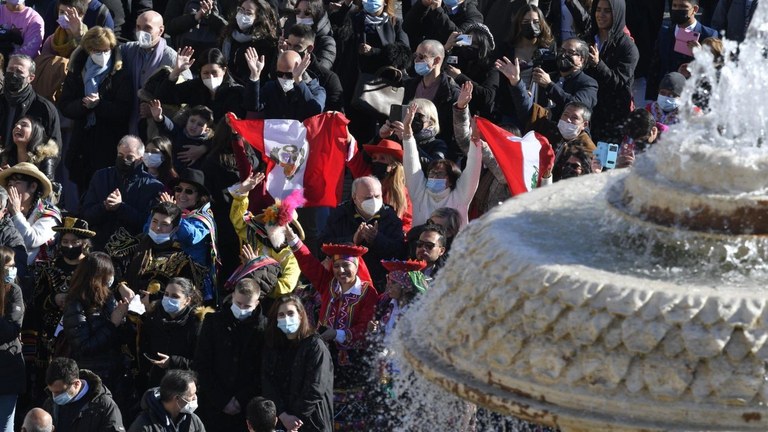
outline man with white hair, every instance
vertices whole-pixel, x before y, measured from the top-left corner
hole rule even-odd
[[[352,200],[344,202],[331,211],[323,234],[321,238],[321,243],[331,243],[338,244],[351,243],[367,247],[368,251],[363,257],[375,286],[381,291],[386,285],[386,271],[381,264],[381,260],[400,259],[403,252],[403,234],[402,223],[394,209],[383,203],[381,184],[377,178],[370,176],[366,176],[355,179],[352,184]]]
[[[152,207],[158,202],[158,197],[164,186],[144,169],[142,158],[144,154],[144,145],[140,138],[132,135],[125,135],[117,145],[118,155],[114,166],[98,170],[92,178],[82,204],[82,215],[98,234],[92,239],[94,250],[101,250],[111,234],[121,227],[125,228],[129,234],[136,235],[140,233]]]

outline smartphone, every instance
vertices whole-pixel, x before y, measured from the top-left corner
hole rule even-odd
[[[446,63],[452,65],[457,65],[458,63],[458,58],[459,57],[450,55],[446,57]]]
[[[390,123],[396,122],[402,122],[405,116],[408,105],[404,105],[392,104],[390,108],[389,118],[388,119]]]
[[[604,168],[615,169],[619,148],[618,144],[603,142],[601,141],[597,143],[597,147],[594,153],[594,157],[598,159]]]
[[[465,34],[461,34],[457,37],[456,44],[458,46],[468,46],[472,44],[472,36],[470,35]]]

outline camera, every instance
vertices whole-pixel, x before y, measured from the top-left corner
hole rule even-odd
[[[557,62],[557,57],[556,53],[552,50],[544,48],[541,48],[534,51],[532,58],[533,67],[537,67],[548,73],[552,73],[558,71]]]

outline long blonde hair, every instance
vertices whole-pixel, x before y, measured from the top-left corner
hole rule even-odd
[[[383,201],[395,210],[400,219],[407,209],[407,202],[404,169],[403,164],[392,157],[391,155],[386,155],[389,161],[387,165],[394,165],[394,167],[384,178],[381,182],[382,188]]]

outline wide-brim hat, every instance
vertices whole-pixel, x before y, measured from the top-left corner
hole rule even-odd
[[[176,187],[180,183],[187,183],[195,186],[200,194],[210,197],[211,195],[205,186],[205,175],[203,171],[189,168],[185,168],[179,173],[179,177],[175,179],[171,182],[171,187]]]
[[[88,222],[82,219],[71,217],[65,217],[62,225],[53,228],[54,231],[60,233],[71,233],[81,238],[91,238],[95,236],[96,232],[89,229]]]
[[[42,198],[46,198],[49,197],[52,191],[52,183],[34,164],[27,162],[20,162],[12,167],[4,170],[0,174],[0,186],[7,187],[7,179],[14,174],[21,174],[32,177],[38,181],[42,188]]]
[[[416,271],[420,271],[426,268],[427,264],[426,261],[410,259],[406,261],[400,260],[381,260],[381,264],[388,272],[399,271],[405,272]]]
[[[382,139],[378,144],[374,145],[369,144],[363,145],[364,150],[370,155],[377,153],[381,153],[386,154],[392,156],[399,161],[402,162],[403,158],[403,150],[402,146],[398,143],[394,141],[386,139]]]
[[[322,251],[334,261],[341,259],[349,261],[349,258],[354,258],[358,259],[368,251],[368,247],[354,245],[332,244],[322,244]]]

